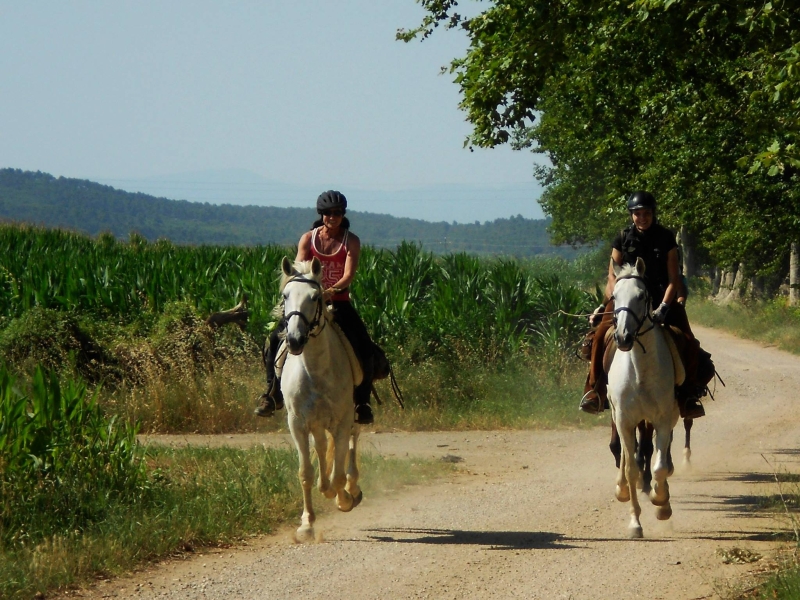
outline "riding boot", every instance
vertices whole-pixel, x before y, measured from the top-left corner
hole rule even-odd
[[[705,396],[706,390],[692,383],[684,384],[680,386],[676,386],[676,399],[678,403],[681,418],[688,419],[696,419],[705,416],[705,411],[703,406],[700,401],[700,397]]]
[[[596,382],[594,386],[589,383],[589,379],[588,375],[584,390],[584,394],[581,400],[579,408],[580,410],[589,414],[599,414],[610,407],[607,397],[605,382]]]
[[[589,414],[598,414],[609,407],[606,391],[606,374],[603,369],[603,355],[605,351],[605,335],[613,323],[605,316],[604,319],[596,329],[592,342],[590,354],[590,364],[583,395],[579,406],[580,410]],[[613,305],[609,303],[612,309]]]
[[[369,401],[372,384],[372,379],[363,381],[359,386],[355,388],[354,394],[355,412],[355,423],[362,425],[368,425],[374,423],[374,416]]]
[[[275,358],[280,340],[276,330],[270,337],[262,355],[262,359],[267,373],[267,391],[258,397],[258,405],[254,410],[254,415],[262,417],[271,417],[275,411],[283,409],[284,405],[284,399],[280,387],[280,378],[277,377],[275,370]]]
[[[258,399],[259,403],[254,412],[255,416],[265,417],[269,417],[273,415],[276,410],[280,410],[284,408],[284,400],[280,386],[280,378],[276,377],[273,371],[273,377],[272,381],[268,381],[266,392],[260,395]]]

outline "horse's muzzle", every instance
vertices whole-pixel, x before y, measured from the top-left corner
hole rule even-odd
[[[631,350],[633,346],[635,337],[634,335],[630,333],[620,336],[615,333],[614,337],[618,348],[621,352],[626,352]]]
[[[288,336],[288,334],[286,339],[288,350],[292,355],[298,355],[302,353],[305,346],[308,340],[307,336],[298,337]]]

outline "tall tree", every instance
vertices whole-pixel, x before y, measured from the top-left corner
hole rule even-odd
[[[418,28],[398,31],[398,39],[426,38],[438,24],[464,29],[471,43],[465,56],[454,59],[449,67],[462,91],[461,106],[474,128],[466,143],[486,147],[507,143],[547,155],[552,167],[537,170],[537,177],[547,185],[541,205],[553,219],[552,231],[558,241],[581,242],[605,237],[625,222],[623,197],[633,189],[646,188],[658,194],[661,220],[671,227],[686,226],[697,238],[706,256],[717,263],[744,263],[749,270],[765,272],[779,268],[800,231],[800,205],[797,201],[797,163],[793,157],[800,89],[795,70],[800,2],[785,2],[777,9],[755,0],[726,4],[675,0],[599,1],[492,0],[479,15],[467,18],[458,13],[457,0],[419,0],[428,13]]]

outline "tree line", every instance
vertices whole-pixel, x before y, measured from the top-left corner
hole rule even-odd
[[[272,244],[292,246],[317,218],[314,208],[288,208],[223,205],[157,198],[143,193],[130,193],[86,180],[57,177],[44,173],[0,168],[0,219],[68,229],[92,235],[109,232],[118,239],[127,238],[133,231],[151,241],[165,238],[177,244],[255,245]],[[570,246],[552,246],[547,228],[549,221],[526,219],[520,216],[483,223],[464,224],[440,222],[436,223],[364,212],[347,212],[353,228],[366,244],[379,248],[395,248],[404,242],[414,242],[437,254],[464,252],[487,255],[531,256],[540,255],[574,256],[577,252]]]
[[[680,231],[686,253],[700,265],[730,269],[734,264],[751,276],[782,278],[788,269],[790,249],[800,238],[800,189],[798,185],[800,114],[800,78],[796,69],[800,53],[800,2],[749,0],[728,3],[675,0],[586,0],[491,0],[477,16],[461,15],[458,0],[418,0],[427,13],[417,27],[398,31],[399,40],[426,39],[437,27],[462,29],[470,40],[466,53],[450,62],[449,69],[461,91],[461,106],[473,128],[465,143],[486,148],[506,143],[547,156],[551,165],[537,169],[537,178],[547,187],[540,202],[552,222],[553,241],[576,243],[608,239],[627,222],[624,198],[635,189],[647,189],[657,196],[661,223]]]

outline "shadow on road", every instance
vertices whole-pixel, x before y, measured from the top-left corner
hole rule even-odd
[[[617,538],[599,537],[585,537],[575,538],[554,532],[474,531],[438,529],[395,528],[367,529],[367,540],[350,540],[357,541],[444,545],[468,545],[481,546],[493,550],[558,550],[587,548],[589,544],[611,542],[631,543],[625,535]],[[786,537],[778,532],[750,531],[721,531],[710,534],[696,534],[688,533],[677,537],[699,540],[730,541],[776,541]],[[677,538],[670,536],[665,537],[657,536],[636,540],[635,543],[669,543]]]

